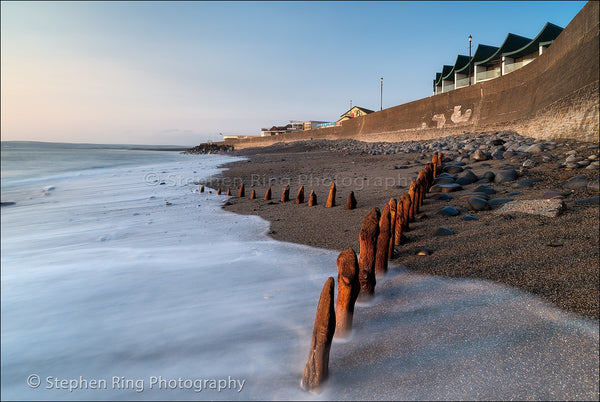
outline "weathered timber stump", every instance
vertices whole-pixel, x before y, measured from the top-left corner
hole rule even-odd
[[[308,360],[305,367],[301,385],[304,390],[318,393],[322,384],[328,379],[328,371],[329,355],[333,336],[335,331],[336,321],[334,305],[334,278],[329,276],[324,285],[318,303]]]
[[[377,241],[375,267],[375,271],[376,277],[383,277],[387,271],[388,267],[389,242],[390,236],[390,209],[389,204],[386,204],[380,218],[379,225],[379,233]]]
[[[397,207],[396,220],[395,224],[394,243],[396,245],[401,245],[402,235],[405,226],[404,223],[404,210],[403,203],[404,201],[402,197],[398,200]]]
[[[377,243],[377,239],[379,234],[379,226],[380,212],[379,208],[375,207],[364,217],[359,237],[360,250],[359,265],[359,279],[361,288],[359,296],[360,300],[370,300],[374,295],[374,290],[376,282],[375,273],[375,259]]]
[[[264,198],[265,201],[267,201],[271,200],[271,187],[269,187],[266,192]]]
[[[393,258],[395,241],[396,221],[397,201],[395,198],[391,198],[388,204],[390,209],[390,236],[388,250],[388,258]]]
[[[300,188],[298,191],[295,203],[298,204],[302,204],[304,201],[304,187],[302,184]]]
[[[405,193],[401,195],[401,198],[403,206],[403,232],[407,231],[409,228],[410,212],[412,201],[409,195]]]
[[[221,188],[218,188],[217,191],[217,195],[221,195]]]
[[[309,196],[308,205],[308,206],[312,206],[317,205],[317,197],[313,190],[311,190],[311,192]]]
[[[354,250],[350,248],[343,251],[339,254],[337,259],[338,281],[338,292],[335,310],[336,318],[336,324],[335,337],[340,338],[344,338],[351,334],[354,308],[355,303],[360,291],[359,272],[358,262],[356,254]]]
[[[281,199],[280,200],[282,203],[290,201],[289,200],[289,190],[290,192],[289,184],[288,186],[287,184],[282,193]]]
[[[252,200],[256,199],[256,193],[254,189],[253,189],[251,193],[250,198]]]
[[[335,207],[335,203],[336,189],[335,182],[331,184],[330,189],[329,195],[325,206],[326,207],[328,208]]]
[[[239,199],[240,198],[245,197],[245,187],[243,183],[240,187],[238,194]]]
[[[354,195],[353,191],[351,191],[348,197],[346,208],[348,210],[352,210],[356,208],[357,202]]]

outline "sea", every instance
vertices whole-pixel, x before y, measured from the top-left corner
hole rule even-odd
[[[179,152],[129,149],[132,147],[23,142],[1,142],[1,180],[1,394],[3,400],[46,399],[297,399],[306,397],[299,384],[310,342],[316,304],[325,279],[335,272],[335,252],[272,240],[266,235],[270,224],[257,216],[242,216],[222,211],[221,206],[227,198],[210,189],[201,194],[198,182],[222,171],[221,164],[239,159],[220,155],[186,155]]]
[[[531,295],[486,281],[447,279],[414,274],[399,266],[391,266],[389,276],[378,282],[374,303],[357,306],[354,332],[349,340],[332,344],[330,379],[322,394],[305,393],[299,385],[308,354],[319,294],[328,276],[336,277],[337,252],[273,240],[267,235],[270,223],[259,217],[233,214],[220,208],[228,197],[208,188],[202,194],[198,183],[222,172],[226,163],[242,159],[225,155],[190,155],[163,149],[141,150],[131,146],[21,142],[1,142],[1,400],[241,400],[388,399],[585,399],[598,393],[598,323],[560,311]]]

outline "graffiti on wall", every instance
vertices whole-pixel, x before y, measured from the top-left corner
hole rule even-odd
[[[443,128],[445,124],[446,120],[446,118],[444,114],[443,113],[441,114],[437,114],[433,115],[432,120],[436,122],[437,126],[437,128]]]
[[[455,124],[464,123],[470,120],[472,116],[472,109],[466,109],[463,114],[461,105],[453,106],[453,111],[451,115],[450,120]],[[447,119],[444,113],[434,114],[431,120],[436,123],[436,128],[442,128],[445,126]],[[422,122],[421,127],[423,129],[428,126],[426,122]]]
[[[462,114],[460,105],[456,106],[454,106],[454,109],[451,117],[451,121],[455,123],[454,124],[467,122],[471,117],[472,113],[472,109],[467,109],[464,114]]]

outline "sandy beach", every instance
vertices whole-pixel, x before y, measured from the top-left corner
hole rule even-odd
[[[444,167],[453,165],[462,158],[462,172],[453,176],[458,178],[469,170],[480,178],[489,171],[498,173],[505,168],[515,168],[519,177],[508,182],[484,184],[496,190],[490,199],[531,200],[549,198],[548,191],[558,192],[567,208],[560,216],[552,217],[521,213],[497,214],[492,210],[473,211],[464,195],[472,192],[481,182],[465,185],[461,191],[452,192],[448,201],[439,193],[428,193],[418,219],[410,224],[410,228],[390,263],[405,267],[411,272],[452,277],[487,279],[532,293],[561,308],[588,318],[598,319],[599,293],[599,216],[597,194],[598,168],[565,168],[564,158],[575,154],[583,159],[599,154],[597,144],[557,141],[538,141],[545,149],[540,153],[514,152],[506,158],[477,161],[469,157],[474,151],[447,152]],[[232,154],[246,156],[249,160],[228,164],[226,173],[203,183],[213,188],[231,189],[232,197],[223,208],[234,213],[259,215],[271,222],[271,236],[276,239],[340,251],[351,246],[358,253],[358,236],[363,218],[372,207],[382,208],[389,200],[407,192],[411,181],[431,158],[433,150],[373,155],[358,148],[346,150],[334,141],[316,144],[302,143],[278,144],[268,147],[243,150]],[[451,140],[460,144],[478,144],[485,139],[485,135],[465,135]],[[324,208],[332,180],[337,186],[336,207]],[[345,207],[350,190],[354,192],[358,204],[356,209],[348,211]],[[300,185],[305,187],[305,202],[298,206],[294,201]],[[457,216],[443,216],[437,213],[448,205],[459,211]],[[318,196],[318,205],[310,208],[306,202],[311,189]],[[588,185],[573,186],[565,183],[574,176],[580,176]],[[280,198],[285,185],[290,185],[290,202],[281,203]],[[440,236],[433,233],[440,227],[450,229],[452,236]],[[272,189],[272,201],[262,200],[268,187]],[[236,197],[241,183],[245,185],[245,197]],[[525,160],[534,160],[535,166],[526,168],[522,166]],[[252,190],[256,191],[257,200],[249,199]],[[416,255],[427,248],[429,255]],[[478,220],[463,220],[467,214]]]

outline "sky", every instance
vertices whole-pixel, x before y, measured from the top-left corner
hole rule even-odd
[[[276,2],[134,1],[77,1],[55,2],[1,1],[1,139],[61,142],[174,145],[196,145],[207,140],[218,141],[222,135],[260,135],[260,128],[288,124],[290,120],[335,121],[353,105],[375,110],[391,107],[432,95],[432,81],[445,63],[453,65],[458,54],[469,55],[468,36],[473,36],[473,54],[478,44],[500,46],[509,32],[534,39],[547,21],[565,28],[586,2],[453,1],[379,2],[345,1]],[[380,78],[384,79],[382,101]]]

